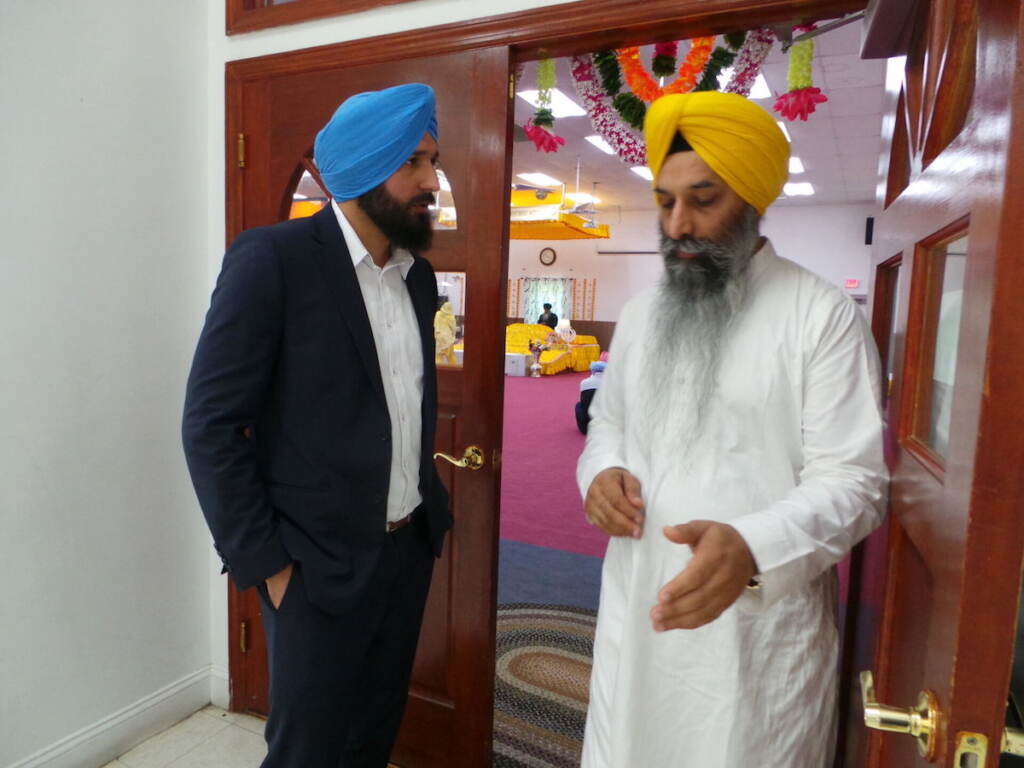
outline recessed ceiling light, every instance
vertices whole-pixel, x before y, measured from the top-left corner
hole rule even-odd
[[[438,170],[437,174],[440,190],[451,192],[451,187],[450,183],[445,174],[442,170]]]
[[[786,196],[808,196],[816,194],[812,183],[806,182],[797,182],[795,183],[788,183],[784,185],[784,192]]]
[[[633,166],[630,170],[639,176],[649,181],[653,181],[653,174],[647,166]]]
[[[550,107],[555,118],[559,118],[585,115],[586,111],[575,102],[558,89],[550,89],[551,99]],[[538,105],[537,99],[538,91],[534,90],[517,91],[518,96],[526,101],[532,106],[536,108]]]
[[[604,138],[598,135],[586,136],[585,139],[589,142],[602,151],[607,154],[614,154],[615,150],[611,146]]]
[[[800,174],[805,172],[805,168],[800,157],[792,156],[789,161],[789,172],[795,174]]]
[[[786,126],[783,122],[777,120],[777,124],[788,141],[792,142],[790,135]]]
[[[300,193],[294,193],[293,195],[293,199],[298,200],[305,200],[309,199],[308,196]]]
[[[533,186],[544,187],[556,187],[561,185],[561,182],[543,173],[521,173],[517,176]]]
[[[596,204],[601,202],[601,200],[587,193],[567,193],[566,197],[570,199],[577,204]]]
[[[766,81],[763,74],[759,72],[751,89],[749,95],[750,99],[757,100],[771,98],[773,94]],[[721,71],[718,77],[719,87],[724,90],[732,78],[734,70],[732,66]]]

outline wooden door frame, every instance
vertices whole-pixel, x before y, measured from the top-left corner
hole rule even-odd
[[[447,54],[469,50],[509,46],[514,61],[525,61],[547,56],[564,56],[633,44],[692,37],[769,25],[789,25],[835,17],[863,9],[866,0],[652,0],[639,5],[633,0],[585,0],[578,2],[378,36],[347,42],[228,62],[225,73],[225,194],[226,246],[242,231],[245,210],[239,136],[245,134],[243,92],[247,84],[277,76]],[[241,680],[240,640],[229,587],[229,681]],[[511,140],[506,138],[506,150],[511,157]],[[235,688],[233,684],[231,708],[235,708]]]

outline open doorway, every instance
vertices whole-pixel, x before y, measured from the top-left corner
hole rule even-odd
[[[585,521],[574,469],[585,439],[575,413],[583,390],[597,383],[620,314],[629,297],[659,281],[663,268],[650,176],[641,160],[617,152],[598,131],[577,88],[581,60],[594,61],[589,55],[557,58],[542,66],[541,85],[554,74],[553,133],[566,141],[551,153],[537,148],[525,129],[537,114],[538,61],[524,62],[517,73],[507,288],[503,447],[494,728],[495,765],[578,766],[586,712],[592,642],[599,596],[601,563],[607,537]],[[779,254],[823,276],[865,305],[871,276],[871,252],[865,224],[876,212],[875,193],[881,149],[885,62],[860,60],[860,26],[850,24],[816,38],[813,79],[829,98],[804,123],[781,120],[792,143],[791,184],[762,220],[762,233],[771,239]],[[777,96],[787,91],[788,57],[776,39],[748,96],[770,112]],[[841,566],[840,623],[845,615],[847,564]],[[651,73],[654,45],[640,47],[641,62]],[[682,64],[689,43],[680,40],[675,66]],[[545,303],[558,321],[546,326]],[[728,83],[732,73],[722,68],[720,87]]]

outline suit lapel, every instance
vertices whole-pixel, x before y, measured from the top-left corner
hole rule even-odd
[[[412,301],[420,330],[422,350],[424,358],[424,373],[428,373],[434,362],[433,349],[433,319],[437,308],[431,305],[435,303],[429,291],[425,289],[426,283],[423,272],[426,268],[426,263],[422,258],[417,257],[407,277],[406,282]]]
[[[340,313],[348,326],[373,388],[384,398],[384,392],[379,363],[367,312],[352,260],[332,207],[330,203],[312,217],[315,235],[321,246],[315,256],[331,291],[335,296]]]

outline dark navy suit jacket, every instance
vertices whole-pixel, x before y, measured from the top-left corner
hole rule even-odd
[[[243,232],[227,250],[188,379],[182,431],[186,458],[199,501],[222,559],[239,589],[255,586],[293,561],[301,561],[308,598],[327,611],[338,612],[362,590],[384,542],[391,455],[391,426],[372,332],[353,265],[331,205],[314,216]],[[437,306],[436,280],[430,263],[417,255],[405,281],[419,325],[423,355],[422,441],[419,489],[423,499],[423,530],[438,556],[452,522],[447,495],[431,458],[436,426],[437,394],[432,320]]]

